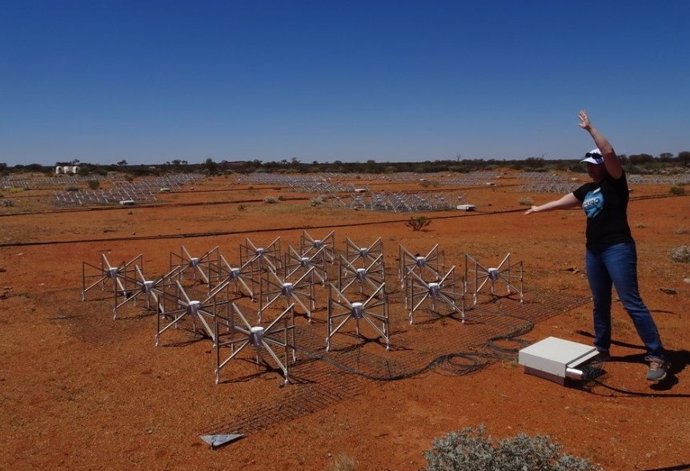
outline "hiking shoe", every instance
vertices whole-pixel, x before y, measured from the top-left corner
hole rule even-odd
[[[667,364],[665,361],[657,359],[651,359],[646,379],[649,381],[660,381],[664,379],[667,375]]]

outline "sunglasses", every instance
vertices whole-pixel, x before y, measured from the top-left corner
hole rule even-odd
[[[597,159],[601,159],[603,158],[601,154],[596,153],[592,153],[588,152],[585,156],[587,158],[591,157]]]

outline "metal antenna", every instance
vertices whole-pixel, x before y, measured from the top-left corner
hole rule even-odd
[[[112,289],[112,294],[115,299],[114,305],[117,305],[117,300],[118,296],[129,297],[131,292],[137,288],[134,284],[135,274],[134,267],[138,265],[143,267],[143,254],[140,254],[128,262],[124,262],[118,266],[111,265],[104,253],[101,253],[101,267],[86,262],[82,262],[82,284],[81,297],[82,301],[86,301],[86,293],[95,287],[100,285],[102,291],[105,291],[106,282],[109,281]]]
[[[418,253],[414,255],[400,244],[399,267],[399,274],[402,288],[404,289],[406,302],[409,297],[412,286],[412,279],[411,274],[416,273],[420,278],[426,282],[436,282],[441,278],[445,269],[443,252],[438,247],[437,243],[427,254],[426,256],[422,256]]]
[[[390,334],[388,306],[384,282],[363,302],[350,302],[345,295],[332,284],[330,284],[328,307],[328,318],[327,323],[328,331],[326,341],[326,350],[330,351],[332,337],[337,333],[352,319],[356,324],[355,333],[360,338],[360,320],[364,320],[372,328],[379,338],[383,338],[386,343],[386,350],[390,350]]]
[[[383,259],[383,254],[379,254],[376,258],[372,259],[368,265],[364,267],[356,267],[342,255],[339,257],[339,272],[338,287],[339,291],[344,293],[348,291],[350,287],[357,287],[359,295],[367,294],[367,296],[376,291],[385,281],[385,271]],[[367,256],[367,261],[372,257]],[[361,261],[362,259],[356,259]]]
[[[406,290],[406,304],[409,309],[409,321],[411,325],[414,321],[414,314],[425,302],[431,304],[430,312],[437,315],[443,315],[438,306],[445,306],[451,316],[458,311],[461,315],[461,320],[463,324],[465,319],[464,312],[464,296],[455,292],[455,280],[454,276],[455,266],[453,266],[445,275],[436,281],[432,282],[428,282],[421,277],[416,271],[409,271],[409,289]],[[460,299],[460,305],[458,306],[458,296]]]
[[[235,288],[235,292],[240,295],[249,297],[254,302],[254,292],[244,278],[244,274],[247,270],[247,265],[236,267],[231,266],[221,253],[219,257],[219,263],[209,265],[209,271],[211,284],[208,286],[210,288],[226,281],[232,283]]]
[[[326,259],[323,255],[327,247],[323,246],[315,251],[310,251],[311,255],[300,254],[292,246],[288,246],[288,251],[285,255],[284,270],[286,280],[305,273],[313,267],[313,274],[323,286],[327,282],[328,276],[325,264]]]
[[[296,361],[296,347],[294,321],[294,304],[290,305],[267,326],[256,325],[252,326],[236,304],[232,303],[230,315],[226,317],[218,316],[214,317],[214,347],[216,359],[216,384],[220,383],[220,372],[231,360],[235,358],[249,345],[253,346],[255,350],[255,362],[259,366],[262,352],[266,352],[282,371],[284,379],[282,385],[288,384],[289,380],[288,366]],[[284,361],[280,359],[272,347],[284,348]],[[230,355],[223,358],[220,351],[224,348],[230,348]],[[225,335],[220,333],[219,324],[228,327],[228,331]]]
[[[473,293],[473,304],[476,305],[480,291],[487,285],[490,287],[490,293],[493,299],[499,296],[495,293],[495,286],[498,281],[505,285],[508,296],[514,292],[519,294],[521,303],[524,302],[523,287],[523,265],[522,261],[515,264],[511,265],[510,260],[511,253],[508,253],[497,267],[486,268],[479,263],[475,258],[468,254],[465,254],[465,282],[467,285],[464,291]]]
[[[189,297],[182,284],[175,280],[177,309],[159,308],[157,318],[156,346],[160,345],[160,336],[170,328],[179,326],[184,319],[190,319],[192,323],[192,332],[196,334],[197,330],[196,325],[197,320],[202,324],[203,334],[215,341],[215,331],[211,324],[216,315],[223,315],[227,318],[230,303],[227,299],[227,289],[228,282],[223,283],[214,288],[203,301],[194,300]],[[159,303],[163,302],[165,297],[170,301],[170,295],[159,297]],[[226,296],[223,298],[219,297],[223,292]]]
[[[300,239],[300,252],[302,255],[307,257],[316,252],[320,252],[322,257],[330,263],[334,263],[336,257],[335,252],[334,231],[332,231],[324,237],[320,239],[313,239],[305,229]]]
[[[262,315],[275,301],[281,298],[285,299],[287,306],[291,303],[299,305],[304,311],[310,322],[312,319],[312,312],[316,307],[314,293],[314,267],[307,270],[300,278],[293,282],[289,282],[280,278],[274,271],[267,271],[262,278],[262,288],[260,294],[259,310],[257,316],[260,323]],[[264,305],[264,298],[266,301]]]
[[[280,245],[280,236],[265,247],[256,247],[249,238],[245,238],[245,244],[240,244],[240,265],[243,269],[243,272],[248,274],[250,279],[253,293],[260,290],[261,281],[264,272],[269,271],[276,273],[282,268],[282,263]]]
[[[128,303],[136,304],[137,299],[141,297],[146,297],[146,310],[153,310],[162,305],[159,298],[163,295],[164,290],[164,286],[169,285],[178,277],[181,267],[175,267],[167,273],[157,280],[150,280],[145,277],[143,271],[139,265],[135,265],[136,277],[132,282],[136,287],[123,301],[116,303],[113,309],[113,319],[118,319],[118,310],[124,305]]]
[[[179,277],[181,281],[184,277],[185,273],[191,271],[193,280],[199,280],[210,287],[209,273],[211,264],[219,265],[219,251],[217,246],[198,257],[192,257],[185,247],[181,246],[181,251],[179,255],[173,252],[170,253],[170,269],[178,266],[182,268],[179,272]]]
[[[345,258],[352,266],[359,267],[363,267],[383,254],[383,244],[380,236],[376,241],[367,247],[360,246],[347,237],[346,239]]]

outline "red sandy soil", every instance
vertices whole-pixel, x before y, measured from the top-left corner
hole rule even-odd
[[[689,354],[690,265],[671,260],[671,249],[690,244],[690,211],[687,197],[671,197],[666,186],[635,185],[628,215],[638,247],[641,294],[654,316],[673,363],[668,380],[656,385],[646,382],[642,345],[619,301],[614,304],[614,357],[597,381],[562,385],[524,373],[515,353],[520,346],[551,336],[591,344],[591,308],[583,263],[584,218],[578,210],[524,216],[526,198],[541,204],[558,195],[522,192],[518,175],[507,172],[495,185],[454,188],[477,212],[423,212],[432,222],[419,232],[405,225],[411,215],[310,206],[314,194],[297,194],[277,185],[239,184],[231,177],[204,180],[183,191],[164,195],[157,204],[102,210],[58,210],[51,206],[49,190],[33,190],[10,195],[16,203],[0,212],[0,469],[163,469],[324,470],[342,454],[352,459],[359,470],[417,470],[425,468],[424,452],[432,447],[433,439],[462,428],[482,425],[496,439],[523,433],[550,436],[565,452],[585,458],[609,470],[690,469],[690,395]],[[280,238],[282,251],[298,246],[305,229],[315,239],[333,231],[337,251],[344,250],[346,237],[364,247],[381,237],[391,295],[391,350],[369,332],[366,341],[343,333],[359,365],[374,360],[418,366],[442,351],[475,353],[484,367],[469,372],[473,360],[462,357],[407,378],[390,381],[358,375],[315,360],[299,359],[291,384],[281,388],[281,372],[257,367],[245,358],[233,360],[215,385],[213,343],[182,329],[161,336],[161,346],[155,347],[156,315],[128,303],[113,321],[111,298],[99,288],[88,291],[86,301],[81,301],[83,262],[99,266],[102,252],[114,266],[142,254],[145,272],[153,279],[168,271],[171,253],[203,254],[216,248],[233,264],[239,263],[241,245],[249,239],[258,247]],[[466,311],[467,322],[421,315],[409,326],[397,278],[399,247],[425,255],[436,243],[443,252],[446,266],[456,265],[458,278],[464,274],[466,253],[493,267],[510,252],[510,261],[524,263],[524,304],[515,296],[480,300],[479,305]],[[512,316],[527,317],[536,309],[533,329],[503,346],[513,354],[491,356],[485,336],[503,332]],[[240,424],[246,437],[214,450],[200,439],[202,434],[229,433]],[[449,191],[446,186],[421,188],[419,183],[370,182],[370,187],[388,191]],[[326,310],[320,306],[311,325],[299,315],[295,322],[301,329],[323,335]],[[262,202],[266,196],[281,197],[275,205]]]

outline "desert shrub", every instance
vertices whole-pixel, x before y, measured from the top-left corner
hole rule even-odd
[[[237,210],[240,211],[245,211],[247,207],[247,205],[245,204],[240,204],[237,206]]]
[[[322,205],[324,203],[324,199],[322,195],[316,197],[311,199],[309,203],[311,207],[318,207]]]
[[[676,185],[672,185],[669,191],[671,193],[670,194],[674,195],[679,196],[685,195],[685,187]]]
[[[422,216],[413,216],[405,223],[415,231],[418,231],[427,226],[431,223],[431,220],[425,216],[421,215]]]
[[[354,471],[356,468],[356,461],[351,457],[345,454],[341,453],[335,457],[331,463],[327,466],[326,471]]]
[[[675,248],[671,250],[671,257],[674,261],[682,263],[690,263],[690,246],[683,245]]]
[[[525,206],[531,206],[535,204],[533,199],[530,197],[525,197],[527,198],[523,198],[518,201],[519,204]]]
[[[81,190],[77,187],[73,186],[69,186],[65,188],[65,191],[72,192],[78,192]]]
[[[276,198],[280,201],[284,201],[285,199],[286,198],[282,195],[280,195]]]
[[[534,470],[557,471],[591,471],[602,469],[584,459],[561,453],[561,446],[553,442],[546,436],[531,437],[522,434],[496,442],[490,436],[486,436],[484,426],[468,427],[434,440],[432,448],[425,452],[428,471],[488,471],[492,470],[513,471]]]
[[[266,204],[274,204],[278,203],[278,199],[274,197],[269,196],[269,197],[264,198],[263,202]]]
[[[89,188],[92,190],[97,190],[100,186],[100,182],[97,180],[89,180],[88,183]]]

